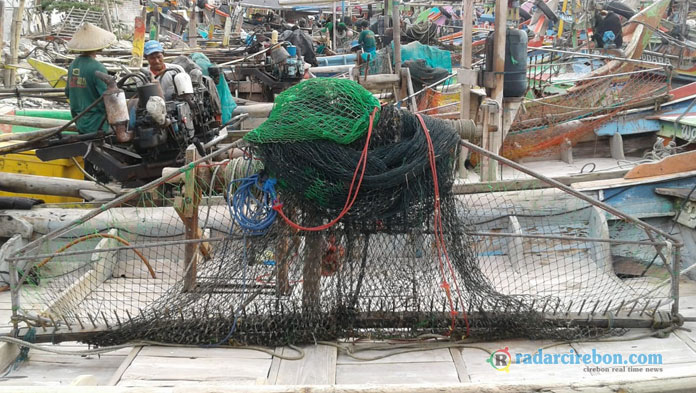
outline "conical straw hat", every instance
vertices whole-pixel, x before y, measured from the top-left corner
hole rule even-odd
[[[87,22],[81,25],[67,45],[68,49],[73,51],[84,52],[100,50],[107,47],[116,41],[116,36],[110,32]]]

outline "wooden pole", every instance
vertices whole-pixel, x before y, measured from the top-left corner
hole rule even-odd
[[[461,11],[463,32],[462,37],[461,60],[461,70],[471,70],[472,55],[471,51],[472,35],[472,18],[473,2],[470,0],[462,0],[462,13]],[[460,100],[461,106],[460,119],[466,119],[470,118],[470,85],[460,82]],[[458,160],[459,177],[465,178],[466,174],[465,162],[468,151],[465,149],[460,149]]]
[[[201,189],[197,185],[197,168],[195,167],[185,173],[185,181],[183,198],[179,197],[175,200],[175,208],[185,227],[185,236],[186,240],[201,239],[201,232],[198,223],[198,209],[201,197]],[[197,282],[197,266],[201,256],[199,248],[203,243],[186,243],[184,253],[185,274],[184,281],[184,292],[192,291],[196,288]],[[185,152],[187,164],[197,161],[199,158],[195,147],[191,144]]]
[[[401,65],[402,61],[401,52],[401,44],[400,40],[401,36],[400,25],[400,13],[399,8],[400,2],[397,0],[392,0],[392,15],[393,31],[394,53],[394,60],[395,64],[394,71],[396,75],[401,75]]]
[[[473,4],[472,0],[462,0],[462,17],[463,29],[461,55],[461,68],[467,70],[471,69],[472,57],[471,47],[472,37],[472,14]],[[462,83],[460,96],[461,102],[461,119],[468,119],[470,116],[470,85]]]
[[[504,134],[502,130],[503,98],[504,78],[506,35],[507,7],[507,0],[497,0],[495,7],[495,18],[493,72],[494,72],[495,86],[492,91],[491,98],[496,102],[497,110],[492,111],[491,118],[492,127],[484,128],[483,133],[489,133],[487,144],[483,147],[496,154],[498,154],[502,145]],[[499,163],[494,160],[489,162],[489,166],[487,171],[482,171],[481,181],[493,181],[498,180],[499,174]]]
[[[189,29],[188,44],[190,48],[197,48],[197,42],[196,38],[197,34],[196,10],[195,12],[196,7],[195,2],[192,6],[190,13],[189,25]]]
[[[13,13],[11,29],[10,56],[10,60],[11,68],[7,69],[5,74],[6,78],[5,83],[6,86],[15,86],[16,70],[14,67],[18,64],[19,60],[18,58],[19,44],[22,27],[22,17],[24,13],[25,4],[25,0],[20,0],[18,6],[14,9]]]
[[[232,25],[232,18],[233,17],[229,16],[225,18],[224,31],[224,33],[222,42],[222,46],[224,47],[228,47],[229,43]]]
[[[337,50],[336,34],[337,30],[338,23],[337,22],[336,7],[336,3],[335,0],[332,4],[332,21],[333,25],[332,34],[332,50],[336,53],[338,53]]]
[[[321,244],[322,239],[320,232],[308,232],[305,236],[305,245],[304,256],[302,294],[302,307],[304,312],[314,312],[319,308],[321,298],[320,294],[321,268],[322,249]]]
[[[113,32],[112,22],[111,17],[111,13],[109,4],[107,0],[102,0],[102,5],[104,9],[104,16],[107,30]]]
[[[4,47],[5,41],[4,32],[5,6],[5,2],[4,0],[0,0],[0,54],[4,53]],[[6,82],[4,86],[7,86]]]

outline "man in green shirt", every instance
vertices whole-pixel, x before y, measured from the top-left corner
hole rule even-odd
[[[375,34],[368,27],[370,22],[363,20],[359,25],[360,33],[358,42],[362,47],[363,51],[362,58],[367,61],[376,59],[376,43]]]
[[[333,45],[332,45],[335,49],[335,42],[333,42],[333,37],[334,39],[333,32],[334,24],[333,19],[330,14],[328,21],[320,31],[321,33],[326,32],[329,38]],[[340,33],[346,32],[348,28],[346,24],[340,21],[337,25],[337,32]]]
[[[75,117],[82,112],[101,96],[107,88],[106,84],[95,76],[96,71],[107,73],[106,67],[96,60],[97,52],[111,45],[116,39],[114,34],[89,23],[85,23],[78,30],[67,45],[69,50],[81,53],[71,64],[68,70],[68,82],[64,92],[70,101],[71,115]],[[103,102],[90,109],[86,114],[76,121],[76,126],[80,134],[90,133],[108,130],[105,107]]]

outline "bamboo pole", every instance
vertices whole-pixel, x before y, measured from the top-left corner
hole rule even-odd
[[[20,0],[18,6],[14,9],[13,13],[11,29],[10,54],[10,61],[11,67],[5,69],[5,86],[14,86],[16,77],[16,69],[12,67],[17,65],[19,61],[18,54],[22,23],[22,17],[24,13],[25,4],[25,0]]]
[[[401,52],[401,45],[400,14],[399,7],[400,3],[399,0],[392,0],[392,17],[393,31],[394,53],[394,60],[395,64],[394,71],[396,75],[401,75],[401,65],[402,61]]]
[[[0,115],[0,124],[5,124],[16,125],[40,128],[49,128],[62,126],[68,123],[68,120],[44,118],[31,117],[27,116]],[[64,130],[71,130],[73,131],[77,129],[75,125],[71,125]],[[20,138],[13,137],[9,139],[22,139]]]
[[[4,0],[0,0],[0,57],[4,50],[5,41],[4,32],[5,9],[5,2]]]
[[[41,176],[0,172],[0,190],[7,192],[60,196],[82,198],[80,194],[80,190],[99,191],[104,191],[104,187],[90,181],[74,179]],[[122,188],[116,187],[117,192]]]

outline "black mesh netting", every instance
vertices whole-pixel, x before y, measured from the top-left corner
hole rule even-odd
[[[98,330],[86,340],[101,345],[143,340],[206,345],[236,343],[269,345],[297,344],[342,338],[411,338],[432,332],[458,339],[467,336],[488,339],[511,337],[578,338],[607,332],[601,324],[575,323],[580,319],[614,319],[618,313],[649,313],[669,298],[658,284],[671,275],[659,262],[639,275],[625,273],[656,259],[651,245],[615,246],[590,240],[599,237],[615,239],[644,237],[637,226],[608,216],[598,208],[558,190],[541,188],[512,192],[498,189],[461,196],[452,174],[460,138],[446,122],[424,116],[427,134],[414,114],[389,106],[380,109],[378,120],[347,145],[325,139],[258,143],[246,151],[254,160],[244,158],[187,168],[184,178],[196,180],[201,199],[196,222],[206,242],[187,242],[182,210],[175,211],[191,190],[159,194],[160,187],[141,192],[129,205],[111,209],[76,225],[71,231],[34,249],[37,264],[22,290],[21,312],[36,313],[58,322]],[[235,207],[253,217],[275,214],[261,197],[261,188],[274,178],[283,214],[259,235],[250,235],[231,219]],[[248,203],[239,207],[234,188],[242,189],[239,177],[260,175]],[[626,269],[620,278],[611,262],[621,257]],[[186,258],[194,244],[195,272]],[[437,194],[432,169],[434,164],[437,176]],[[322,230],[303,229],[324,226]],[[364,112],[354,114],[362,120]]]

